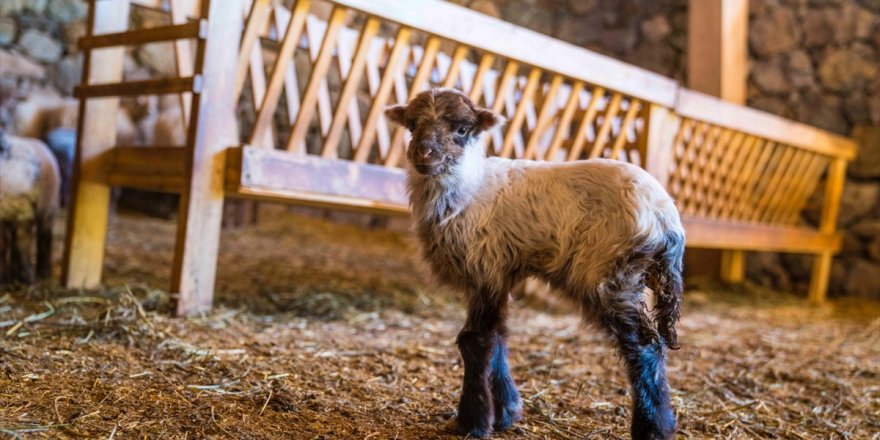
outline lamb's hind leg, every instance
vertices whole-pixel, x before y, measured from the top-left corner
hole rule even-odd
[[[510,373],[507,359],[508,351],[506,337],[506,327],[502,321],[496,333],[493,352],[490,365],[491,373],[491,389],[494,402],[495,417],[494,426],[495,431],[503,431],[521,419],[522,402],[514,381]]]
[[[491,434],[495,416],[493,394],[490,383],[490,376],[498,326],[504,322],[506,295],[495,295],[489,292],[481,292],[471,296],[468,311],[468,316],[465,324],[458,336],[457,341],[464,366],[464,378],[457,416],[450,426],[455,432],[477,438],[484,438]]]
[[[610,307],[601,312],[601,321],[603,326],[615,340],[625,363],[632,390],[633,402],[631,433],[633,439],[672,439],[676,429],[676,419],[671,406],[668,386],[665,369],[665,348],[642,304],[633,298],[640,297],[635,293],[619,295],[622,299],[618,301],[610,301]]]
[[[37,222],[37,256],[36,275],[38,279],[43,280],[51,278],[52,272],[52,216],[43,216]]]

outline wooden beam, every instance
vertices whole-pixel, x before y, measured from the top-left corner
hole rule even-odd
[[[403,170],[372,164],[361,164],[347,161],[299,155],[289,152],[246,146],[231,149],[228,153],[230,160],[227,170],[226,190],[236,196],[271,198],[276,200],[322,202],[326,205],[369,207],[382,211],[399,212],[408,212],[409,199],[405,191],[405,174]]]
[[[335,4],[345,6],[450,40],[486,51],[531,66],[620,92],[630,96],[670,107],[674,105],[677,83],[673,80],[649,71],[515,25],[505,21],[477,13],[464,7],[440,0],[334,0]]]
[[[690,88],[739,104],[744,104],[746,99],[748,64],[747,32],[748,28],[748,0],[690,0],[688,14],[688,84]]]
[[[206,31],[206,23],[202,20],[175,25],[171,25],[131,31],[88,36],[81,38],[78,42],[79,49],[92,49],[117,46],[128,46],[190,38],[205,39]]]
[[[70,210],[68,220],[62,279],[64,285],[71,288],[93,288],[100,285],[109,212],[110,188],[106,182],[106,152],[112,148],[116,141],[116,126],[106,121],[114,121],[119,104],[118,98],[90,101],[81,98],[79,109],[78,136],[72,183]],[[95,53],[85,50],[84,59],[83,84],[121,81],[123,72],[124,47],[101,50]],[[126,29],[129,21],[129,2],[121,0],[110,2],[98,2],[90,4],[87,20],[87,35],[121,32]]]
[[[107,183],[113,186],[128,187],[161,192],[180,193],[183,187],[185,171],[185,157],[186,149],[182,146],[136,146],[134,147],[116,147],[111,152],[111,165],[108,170]]]
[[[682,89],[679,93],[679,97],[675,109],[681,116],[691,118],[721,126],[821,154],[851,160],[856,156],[857,144],[853,140],[804,124],[796,122],[758,110],[725,102],[714,97],[698,92]]]
[[[748,0],[689,0],[688,47],[688,86],[694,89],[736,104],[744,104],[746,99],[748,67],[748,48],[747,44],[748,16]],[[729,282],[741,282],[744,278],[744,255],[742,251],[734,251],[724,250],[721,256],[721,278]]]
[[[201,16],[208,19],[208,38],[198,45],[195,64],[196,72],[204,75],[203,93],[194,97],[185,155],[186,163],[184,185],[181,198],[171,286],[171,291],[179,294],[177,314],[190,314],[210,309],[214,287],[224,196],[224,153],[227,147],[238,144],[239,139],[238,126],[235,110],[237,103],[233,98],[239,42],[242,30],[241,0],[202,1]]]
[[[682,222],[686,230],[686,245],[697,248],[804,253],[819,254],[825,252],[833,252],[840,248],[840,238],[839,234],[818,231],[804,227],[788,227],[763,225],[751,223],[701,219],[690,217],[683,217]]]
[[[199,93],[201,88],[202,80],[201,75],[196,75],[192,77],[178,78],[161,78],[148,80],[136,81],[118,82],[77,86],[73,94],[78,98],[91,98],[140,95],[151,94],[167,94],[187,92]]]

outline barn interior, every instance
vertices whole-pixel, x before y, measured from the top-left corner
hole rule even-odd
[[[233,60],[244,74],[220,104],[209,91],[231,89],[211,72],[210,39],[219,34],[202,13],[210,2],[167,0],[14,0],[0,4],[0,123],[5,137],[40,140],[54,153],[59,173],[59,210],[51,222],[51,277],[25,283],[21,266],[8,265],[17,244],[11,217],[3,218],[0,289],[0,433],[10,438],[456,438],[445,425],[455,414],[463,367],[455,338],[466,316],[461,293],[437,283],[422,258],[402,190],[388,189],[400,180],[406,134],[373,110],[406,100],[419,82],[474,90],[481,71],[498,96],[478,96],[487,107],[498,102],[506,71],[511,71],[509,102],[497,105],[516,130],[493,134],[491,154],[552,161],[557,136],[560,161],[598,156],[637,162],[656,176],[658,169],[689,223],[679,350],[669,350],[668,373],[680,438],[875,438],[880,429],[880,43],[880,3],[869,0],[673,0],[649,1],[419,0],[397,10],[384,1],[236,0]],[[579,318],[578,310],[541,283],[530,281],[513,292],[509,342],[511,371],[523,397],[523,420],[493,439],[628,438],[632,395],[621,359],[602,332]],[[224,112],[238,122],[224,168],[198,171],[199,122]],[[530,50],[504,46],[519,41],[543,44],[551,36],[549,47],[600,61],[583,79],[555,64],[529,64]],[[748,222],[706,213],[725,211],[726,187],[740,188],[735,166],[739,149],[767,153],[769,165],[751,173],[757,183],[731,195]],[[104,18],[145,42],[153,27],[196,37],[129,45],[114,55],[94,29]],[[434,13],[439,26],[450,16],[503,27],[506,39],[476,31],[456,39],[416,23]],[[663,169],[650,161],[655,131],[680,147]],[[654,83],[630,87],[600,68],[618,62],[622,70]],[[196,192],[196,178],[220,175],[220,200]],[[93,146],[114,147],[99,174],[87,165]],[[242,177],[255,170],[273,177],[272,164],[306,177],[274,180]],[[382,49],[356,63],[364,33],[381,40]],[[655,114],[681,117],[673,132],[652,129]],[[286,44],[286,34],[302,16],[302,37]],[[403,33],[413,48],[411,55],[394,54]],[[181,239],[181,231],[208,231],[205,241]],[[337,49],[322,50],[334,28],[340,36]],[[20,170],[0,161],[0,181]],[[10,186],[0,186],[0,206],[13,199]],[[400,78],[385,75],[400,55]],[[340,175],[360,160],[371,167]],[[287,69],[275,69],[288,49]],[[364,77],[347,81],[360,64]],[[437,62],[420,70],[430,52]],[[344,162],[339,168],[311,158]],[[308,161],[290,158],[296,148]],[[351,174],[384,180],[351,180]]]

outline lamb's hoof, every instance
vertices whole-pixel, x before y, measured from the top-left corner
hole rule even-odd
[[[476,438],[483,439],[488,438],[492,435],[492,430],[491,426],[477,426],[473,423],[467,423],[460,421],[458,417],[454,417],[446,424],[446,430],[454,434],[459,435],[467,436],[471,438]]]
[[[494,430],[499,432],[508,429],[514,424],[522,419],[521,404],[517,404],[510,406],[502,407],[499,412],[497,410],[494,426]]]

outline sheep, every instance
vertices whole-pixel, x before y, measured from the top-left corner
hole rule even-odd
[[[37,254],[36,263],[36,275],[42,279],[51,277],[52,223],[58,210],[60,190],[60,173],[53,154],[44,143],[36,139],[8,136],[0,129],[0,221],[3,227],[2,241],[5,251],[1,261],[7,281],[33,282],[34,276],[32,257],[35,229]]]
[[[481,438],[509,427],[521,418],[521,400],[507,365],[507,325],[509,291],[528,275],[545,281],[578,305],[586,322],[598,325],[615,341],[627,370],[633,397],[631,432],[634,439],[670,439],[676,431],[676,419],[671,406],[665,370],[666,348],[678,349],[675,325],[680,315],[684,233],[674,201],[650,174],[631,164],[603,159],[559,163],[487,158],[479,136],[501,122],[502,117],[477,106],[460,91],[445,88],[423,91],[406,104],[386,108],[386,117],[413,133],[408,149],[407,186],[416,231],[425,259],[440,282],[466,293],[467,319],[456,340],[464,366],[463,384],[457,414],[448,427],[456,433]],[[657,295],[657,304],[651,312],[645,304],[645,286]]]

